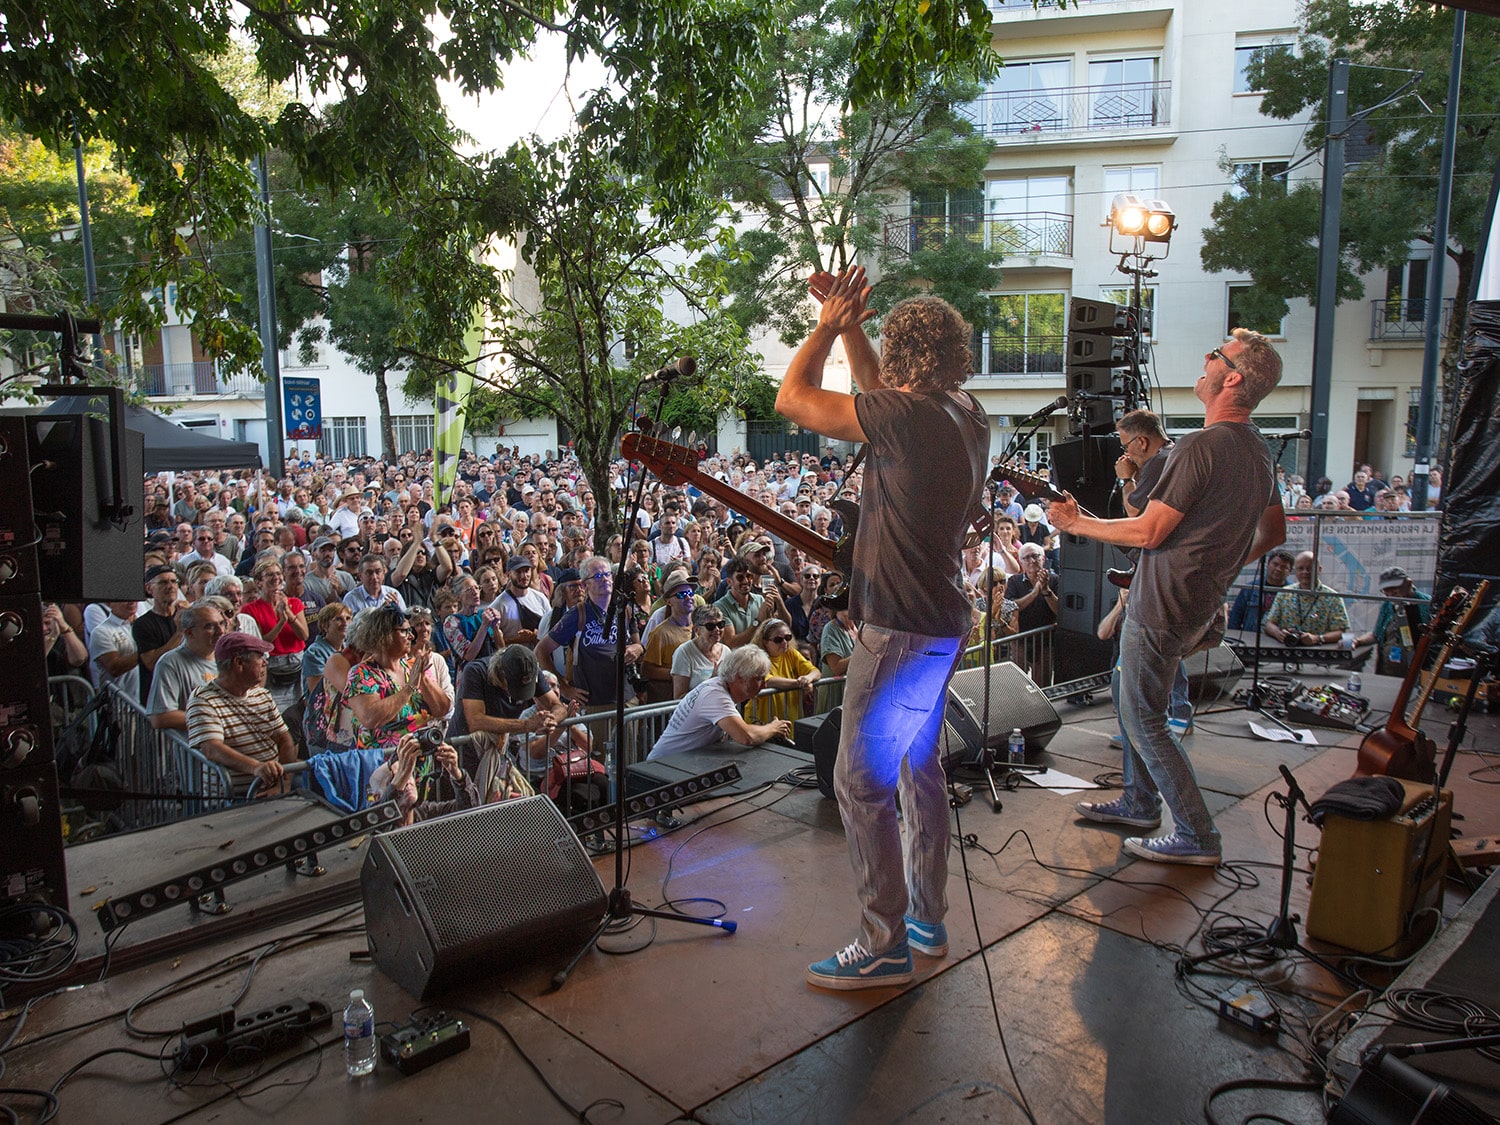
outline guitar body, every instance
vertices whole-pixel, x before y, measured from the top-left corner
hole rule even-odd
[[[1428,784],[1435,779],[1436,744],[1420,730],[1411,730],[1412,738],[1385,728],[1368,733],[1358,749],[1356,776],[1388,776]]]
[[[1433,616],[1429,629],[1420,639],[1385,727],[1368,734],[1359,746],[1355,776],[1389,776],[1421,783],[1430,783],[1435,779],[1436,744],[1418,726],[1439,672],[1484,599],[1488,586],[1488,581],[1482,582],[1472,597],[1464,588],[1454,588],[1443,605]],[[1407,712],[1408,700],[1424,666],[1433,638],[1446,636],[1434,663],[1434,675],[1420,695],[1409,718]],[[1450,628],[1457,618],[1457,628]]]

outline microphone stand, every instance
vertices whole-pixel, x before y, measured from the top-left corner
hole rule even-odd
[[[624,865],[626,822],[625,706],[626,658],[631,594],[617,581],[612,592],[607,617],[613,619],[616,639],[614,732],[615,736],[613,784],[614,788],[614,885],[608,896],[606,913],[592,933],[564,968],[552,977],[552,991],[561,989],[584,956],[593,949],[608,930],[633,917],[646,917],[712,927],[733,934],[738,924],[732,920],[704,918],[636,905],[625,882]],[[647,481],[648,471],[643,466],[633,496],[627,489],[628,511],[622,529],[622,558],[620,569],[622,578]],[[658,372],[654,380],[660,386],[654,417],[660,418],[672,379],[688,373],[669,366]],[[637,386],[630,405],[633,417],[643,383]]]

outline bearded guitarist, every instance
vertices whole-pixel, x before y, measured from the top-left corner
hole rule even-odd
[[[937,958],[948,952],[945,926],[948,835],[947,789],[938,747],[946,690],[970,629],[971,609],[961,587],[961,545],[971,521],[981,514],[989,434],[985,413],[972,396],[957,389],[971,374],[970,327],[952,306],[933,296],[902,301],[888,312],[882,328],[883,354],[878,356],[861,326],[871,315],[865,270],[856,266],[838,275],[814,274],[809,289],[822,303],[818,323],[787,368],[776,406],[788,420],[832,438],[867,443],[865,482],[849,583],[852,617],[859,630],[847,674],[835,783],[862,910],[861,934],[844,949],[808,967],[807,981],[817,987],[842,990],[889,986],[912,979],[912,950]],[[822,388],[823,369],[835,341],[841,339],[862,395],[854,396]],[[906,828],[904,848],[894,802],[898,789]]]

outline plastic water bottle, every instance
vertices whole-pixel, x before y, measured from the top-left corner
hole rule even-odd
[[[361,989],[351,991],[348,1005],[344,1013],[344,1027],[346,1070],[350,1077],[361,1077],[371,1074],[375,1070],[377,1046],[374,1030],[374,1011]]]
[[[1025,765],[1025,753],[1026,747],[1024,734],[1020,728],[1014,728],[1009,736],[1008,745],[1008,763],[1012,766]]]
[[[1351,671],[1348,679],[1346,688],[1349,693],[1356,694],[1360,692],[1362,685],[1362,680],[1360,674],[1356,671]]]

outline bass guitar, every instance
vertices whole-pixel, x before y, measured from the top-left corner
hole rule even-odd
[[[1431,783],[1435,775],[1436,743],[1418,726],[1441,670],[1484,598],[1489,583],[1485,580],[1472,596],[1463,588],[1455,587],[1433,617],[1428,629],[1417,643],[1411,662],[1384,728],[1368,734],[1359,746],[1355,776],[1389,776],[1422,783]],[[1408,705],[1412,690],[1420,676],[1434,637],[1445,638],[1434,663],[1435,673],[1424,687],[1409,714]]]

